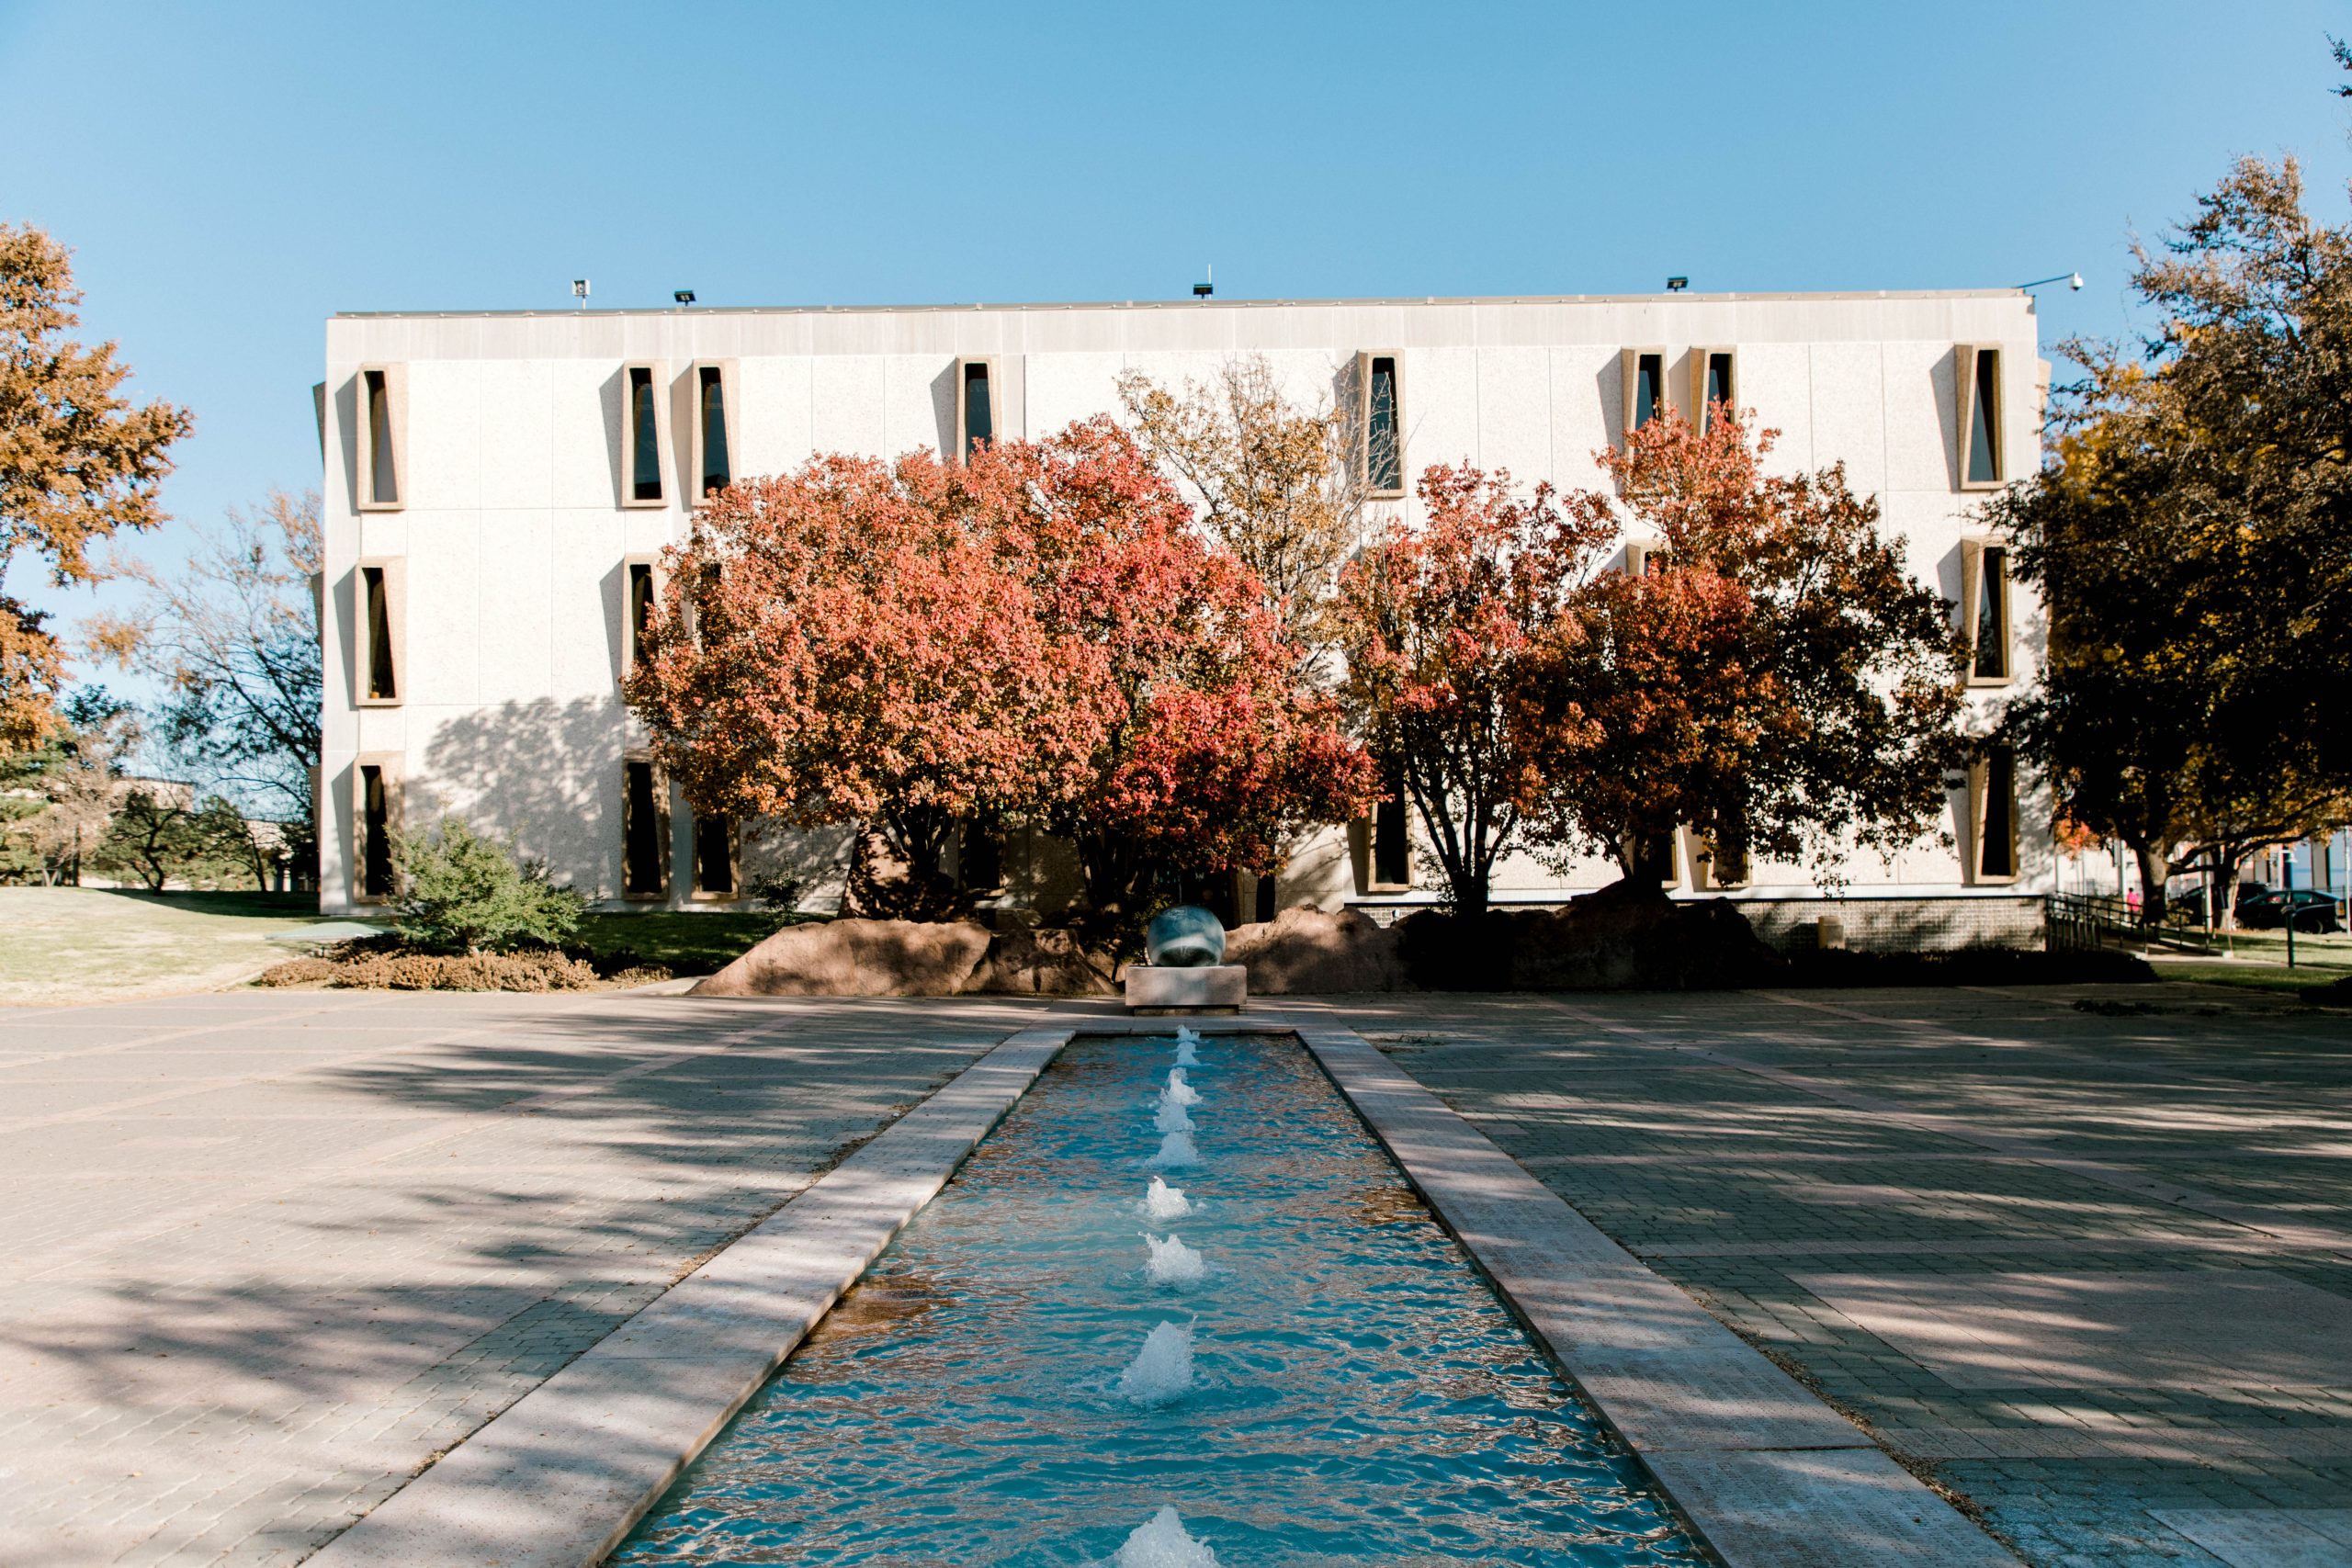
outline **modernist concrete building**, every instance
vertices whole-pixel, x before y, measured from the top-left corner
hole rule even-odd
[[[1771,462],[1789,471],[1842,463],[1978,648],[1969,696],[1979,721],[2032,667],[2042,629],[2036,606],[2009,589],[2005,548],[1974,518],[1984,493],[2034,467],[2046,378],[2030,297],[2004,289],[1910,293],[1174,303],[337,315],[328,322],[321,413],[326,557],[322,908],[351,910],[383,894],[387,832],[451,813],[504,833],[596,899],[684,907],[728,903],[766,868],[799,875],[816,903],[838,893],[843,833],[802,837],[695,819],[643,758],[643,736],[619,698],[636,604],[707,483],[787,469],[823,451],[959,450],[970,437],[1032,437],[1117,406],[1114,378],[1131,368],[1172,386],[1256,353],[1302,398],[1350,397],[1398,449],[1370,474],[1381,508],[1411,513],[1410,479],[1430,462],[1465,460],[1570,489],[1600,482],[1593,455],[1662,405],[1691,410],[1727,393],[1781,435]],[[1787,931],[1832,908],[1859,942],[1903,929],[1945,942],[2026,935],[2054,874],[2047,800],[1996,750],[1951,782],[1947,842],[1924,840],[1889,864],[1857,856],[1832,906],[1797,867],[1714,865],[1686,841],[1658,869],[1683,894],[1747,899],[1756,918]],[[1397,905],[1434,897],[1394,813],[1319,838],[1271,889],[1242,888],[1242,904]],[[1500,900],[1552,901],[1614,876],[1600,863],[1559,875],[1516,859],[1497,878]],[[1008,846],[1013,897],[1051,906],[1057,882],[1053,845]]]

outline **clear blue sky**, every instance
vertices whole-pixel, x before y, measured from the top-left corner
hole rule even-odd
[[[74,248],[88,334],[119,340],[141,391],[190,404],[198,418],[165,497],[183,523],[318,477],[311,400],[328,313],[340,310],[562,307],[582,275],[601,306],[660,305],[688,286],[708,305],[1122,299],[1182,296],[1209,261],[1229,298],[1641,291],[1679,272],[1707,291],[2000,286],[2079,267],[2085,291],[2042,290],[2046,339],[2123,329],[2130,233],[2161,231],[2240,153],[2302,156],[2323,213],[2340,218],[2352,159],[2325,34],[2352,34],[2352,4],[2318,0],[1747,4],[990,6],[184,4],[0,2],[0,78],[8,84],[0,220],[36,222]],[[99,601],[38,591],[70,623]]]

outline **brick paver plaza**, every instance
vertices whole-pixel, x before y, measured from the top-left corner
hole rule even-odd
[[[2352,1562],[2352,1020],[2240,992],[2145,988],[1326,998],[1292,1007],[1358,1028],[1597,1224],[1815,1388],[2034,1563]],[[20,1568],[92,1563],[292,1563],[605,1333],[1044,1006],[983,1001],[719,1002],[654,997],[485,998],[239,993],[99,1008],[1,1010],[0,1562]]]

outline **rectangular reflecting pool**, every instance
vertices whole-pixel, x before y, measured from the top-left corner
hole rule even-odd
[[[614,1555],[612,1564],[1012,1564],[1026,1568],[1296,1568],[1321,1563],[1695,1564],[1712,1562],[1533,1347],[1299,1043],[1287,1037],[1145,1038],[1080,1037]]]

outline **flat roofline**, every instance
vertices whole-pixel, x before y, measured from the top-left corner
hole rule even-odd
[[[2027,291],[2014,287],[1985,288],[1742,293],[1653,292],[1637,294],[1330,299],[1119,300],[899,305],[752,306],[706,305],[628,308],[567,308],[523,310],[336,311],[330,320],[630,317],[710,315],[833,315],[837,314],[1180,310],[1197,310],[1295,308],[1764,302],[1813,302],[2024,298],[2032,302]]]

